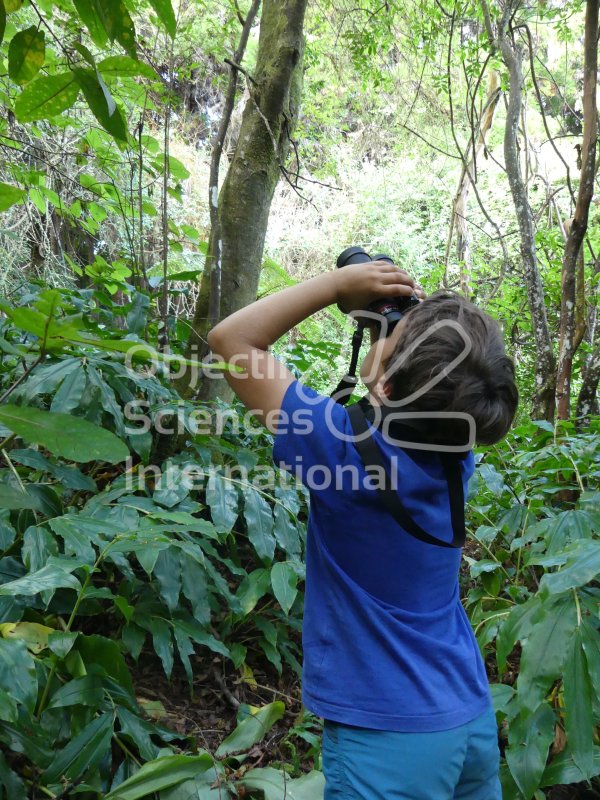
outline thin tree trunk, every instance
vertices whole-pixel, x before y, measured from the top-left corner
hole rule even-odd
[[[557,415],[560,420],[570,418],[571,376],[577,336],[582,330],[577,331],[577,294],[576,290],[578,266],[588,222],[590,204],[593,196],[597,137],[597,119],[596,96],[598,49],[597,37],[598,33],[599,0],[587,0],[584,43],[584,79],[583,102],[584,113],[581,175],[575,211],[565,246],[561,284],[561,304],[559,350],[556,392]]]
[[[532,410],[533,416],[550,420],[554,419],[555,399],[555,360],[545,306],[543,285],[538,267],[534,234],[533,214],[528,201],[527,190],[522,174],[517,138],[522,106],[523,80],[521,50],[508,36],[508,21],[521,5],[520,1],[507,2],[496,35],[493,30],[487,0],[481,0],[486,29],[493,45],[498,48],[509,73],[509,96],[504,141],[504,152],[506,168],[520,233],[520,250],[525,272],[526,288],[536,350],[535,391]]]
[[[473,140],[473,146],[468,152],[462,169],[457,191],[454,199],[445,260],[447,271],[453,233],[456,228],[457,235],[457,259],[461,266],[461,290],[467,298],[470,294],[470,278],[471,272],[470,239],[467,222],[467,208],[471,185],[475,179],[475,168],[476,160],[484,146],[487,134],[491,128],[501,92],[497,72],[493,71],[489,73],[488,82],[487,98],[481,118],[477,135]]]
[[[263,0],[256,71],[253,77],[247,76],[250,98],[245,107],[237,145],[218,199],[218,215],[220,238],[214,243],[212,234],[209,249],[220,251],[220,267],[221,287],[218,314],[210,314],[210,293],[211,271],[204,269],[189,345],[189,354],[200,361],[207,355],[206,333],[215,322],[256,299],[265,237],[273,194],[289,149],[292,133],[298,116],[302,85],[302,67],[304,46],[303,25],[308,0]],[[225,382],[221,380],[201,380],[198,395],[203,400],[229,396]],[[191,395],[196,387],[190,385],[181,381],[178,387],[182,394]]]

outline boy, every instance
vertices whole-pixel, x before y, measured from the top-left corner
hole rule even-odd
[[[362,365],[360,374],[369,391],[367,417],[386,405],[404,412],[453,412],[457,420],[436,419],[418,431],[426,447],[403,445],[369,425],[377,450],[398,480],[397,494],[411,525],[401,526],[384,503],[358,452],[349,410],[297,382],[287,368],[267,352],[270,345],[309,315],[337,301],[347,312],[366,308],[375,299],[423,294],[406,272],[385,261],[343,267],[262,299],[224,319],[209,333],[210,348],[223,359],[247,366],[247,375],[229,373],[226,378],[244,404],[274,433],[274,461],[299,476],[310,490],[311,506],[307,539],[305,608],[303,630],[303,699],[307,708],[324,719],[323,756],[327,800],[500,800],[497,732],[484,665],[457,591],[461,549],[452,546],[474,461],[469,442],[465,443],[465,416],[474,422],[476,441],[490,444],[506,434],[518,404],[512,363],[505,355],[499,328],[491,319],[457,296],[439,292],[406,313],[390,334],[376,339]],[[452,492],[445,464],[450,463],[458,480]],[[451,456],[441,455],[439,445],[461,450]],[[424,541],[408,530],[426,532]]]

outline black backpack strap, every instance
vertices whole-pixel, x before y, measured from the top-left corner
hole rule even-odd
[[[385,478],[385,486],[378,489],[384,507],[409,534],[426,543],[443,547],[461,548],[465,540],[464,499],[464,491],[459,461],[446,453],[439,453],[448,487],[453,535],[452,542],[448,543],[430,535],[415,522],[403,505],[399,495],[392,485],[390,476],[383,459],[383,455],[372,434],[371,428],[365,414],[365,405],[362,401],[352,405],[347,409],[354,433],[358,440],[354,442],[366,469],[374,465]],[[369,434],[366,438],[365,433]]]

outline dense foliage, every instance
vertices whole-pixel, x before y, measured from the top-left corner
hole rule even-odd
[[[321,793],[319,722],[301,708],[298,697],[307,497],[303,488],[271,467],[271,438],[233,402],[199,405],[176,389],[179,368],[200,369],[185,352],[209,238],[208,151],[228,84],[222,61],[234,51],[248,3],[145,0],[0,0],[0,250],[2,261],[0,312],[0,800],[32,797],[185,800],[237,796],[315,800]],[[508,73],[486,37],[480,4],[328,2],[309,4],[303,113],[291,162],[273,205],[259,292],[273,291],[334,264],[336,252],[353,242],[393,254],[431,291],[441,284],[461,288],[504,323],[507,344],[516,361],[522,402],[515,430],[497,447],[479,450],[469,498],[469,538],[461,577],[464,600],[488,668],[500,728],[504,800],[552,797],[552,787],[571,783],[597,794],[600,771],[600,647],[597,574],[600,570],[600,419],[530,419],[537,361],[532,318],[526,302],[516,220],[502,161],[501,131],[493,127],[474,165],[477,207],[467,213],[469,248],[455,253],[447,227],[460,177],[488,98],[487,67],[507,92]],[[581,133],[582,3],[547,3],[516,9],[534,32],[533,69],[526,74],[523,148],[548,325],[558,341],[566,221],[573,213],[571,175],[563,170]],[[332,308],[307,321],[276,347],[281,359],[325,393],[345,366],[351,325]],[[593,205],[581,262],[587,329],[573,360],[574,395],[597,346],[598,217]],[[171,723],[168,695],[183,684],[190,715],[207,711],[195,701],[209,684],[226,712],[216,736],[202,721],[184,730]],[[232,117],[222,169],[235,145],[243,97]],[[258,48],[257,28],[252,30],[242,67],[251,75]],[[146,667],[163,692],[151,700],[139,690]]]

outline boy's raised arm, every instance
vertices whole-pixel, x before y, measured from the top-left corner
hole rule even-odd
[[[277,426],[276,417],[288,387],[294,380],[292,373],[268,352],[268,348],[289,330],[316,312],[336,302],[346,311],[367,307],[376,297],[410,295],[414,292],[414,282],[404,271],[386,262],[371,262],[367,264],[356,264],[326,273],[261,299],[232,314],[213,328],[208,335],[208,342],[214,354],[226,361],[244,368],[244,373],[227,372],[225,377],[242,402],[273,432]]]

